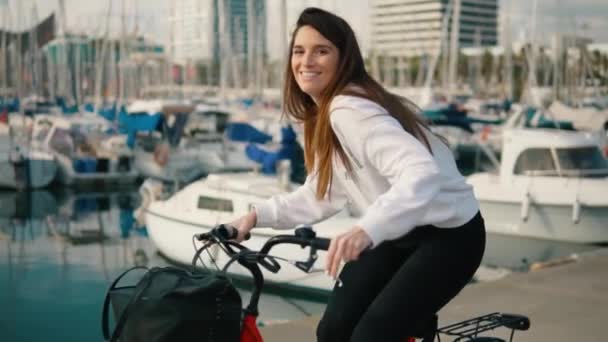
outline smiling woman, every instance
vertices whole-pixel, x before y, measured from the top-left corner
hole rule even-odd
[[[329,84],[335,74],[338,65],[339,53],[337,47],[313,28],[309,26],[304,26],[299,30],[294,42],[292,51],[291,64],[292,71],[297,83],[301,90],[311,96],[315,103],[319,103],[322,92]]]
[[[469,282],[480,263],[485,246],[485,228],[473,191],[459,172],[449,148],[431,132],[416,114],[417,107],[408,101],[388,92],[367,73],[359,46],[351,27],[344,19],[318,8],[308,8],[301,13],[291,40],[284,89],[284,111],[294,119],[304,124],[305,160],[308,176],[304,184],[291,193],[276,196],[255,205],[250,213],[231,223],[239,229],[239,241],[254,227],[293,228],[301,224],[313,224],[334,215],[348,204],[351,211],[361,216],[351,229],[332,238],[327,255],[325,267],[328,275],[335,279],[339,276],[342,285],[334,288],[325,312],[317,329],[317,341],[405,341],[407,336],[412,336]]]

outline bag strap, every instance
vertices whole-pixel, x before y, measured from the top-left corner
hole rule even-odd
[[[108,340],[109,336],[109,312],[110,296],[110,292],[115,289],[119,281],[128,273],[134,270],[139,269],[143,269],[148,270],[147,267],[140,266],[136,266],[129,269],[125,271],[116,278],[111,285],[107,291],[104,301],[102,315],[102,328],[104,340]]]

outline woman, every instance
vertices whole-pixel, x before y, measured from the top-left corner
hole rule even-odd
[[[304,184],[292,193],[274,197],[256,206],[251,212],[232,223],[239,231],[239,240],[254,227],[292,228],[300,224],[314,223],[329,217],[348,205],[361,215],[358,223],[348,231],[332,239],[327,256],[326,271],[336,280],[341,262],[346,263],[339,275],[343,286],[335,286],[324,314],[317,329],[317,341],[404,341],[406,336],[411,336],[468,283],[479,265],[485,246],[485,228],[472,189],[459,172],[449,149],[442,141],[432,134],[414,112],[414,106],[385,90],[367,74],[359,47],[352,29],[343,19],[320,9],[308,8],[300,15],[290,43],[290,59],[284,89],[285,111],[304,124],[306,166],[309,174]]]

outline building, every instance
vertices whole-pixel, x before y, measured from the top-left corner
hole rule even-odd
[[[229,35],[231,42],[230,46],[231,53],[239,55],[246,60],[251,47],[249,43],[249,37],[260,37],[252,40],[266,52],[266,31],[265,18],[266,14],[265,1],[253,0],[172,0],[172,13],[169,19],[170,36],[169,51],[177,63],[185,63],[189,61],[220,61],[220,48],[223,38],[228,38],[226,34],[220,36],[220,16],[219,5],[224,4],[225,8],[225,14],[229,29]],[[255,21],[257,28],[255,34],[248,34],[251,27],[249,20]],[[253,10],[252,15],[248,15],[248,4]]]
[[[374,53],[398,57],[404,57],[436,53],[440,50],[442,42],[442,25],[448,4],[449,0],[371,0],[371,48]],[[493,46],[497,44],[498,14],[498,0],[461,0],[459,40],[460,47],[483,46]],[[447,29],[447,39],[449,40],[451,28],[451,19]]]

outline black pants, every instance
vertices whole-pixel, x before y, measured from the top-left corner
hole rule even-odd
[[[401,342],[425,324],[469,282],[480,264],[485,247],[485,228],[483,220],[479,212],[473,219],[461,227],[446,229],[429,226],[418,227],[399,240],[385,242],[361,256],[357,261],[347,263],[340,274],[343,285],[335,287],[331,295],[325,312],[317,328],[317,339],[321,342],[361,342],[366,341]]]

